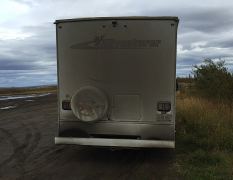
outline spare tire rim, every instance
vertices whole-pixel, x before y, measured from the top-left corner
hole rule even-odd
[[[91,122],[96,121],[101,119],[106,115],[108,107],[108,102],[107,97],[103,91],[95,87],[91,86],[84,86],[86,87],[82,87],[72,96],[71,103],[71,108],[75,116],[80,120],[86,122]]]

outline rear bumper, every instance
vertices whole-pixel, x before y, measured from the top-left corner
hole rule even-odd
[[[80,145],[97,146],[101,146],[120,147],[137,147],[156,148],[175,148],[175,143],[174,141],[160,140],[146,140],[118,139],[98,138],[85,138],[65,137],[55,137],[55,144],[75,144]]]

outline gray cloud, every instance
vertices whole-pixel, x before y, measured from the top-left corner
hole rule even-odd
[[[233,2],[226,0],[221,1],[215,0],[205,2],[200,0],[192,1],[180,1],[182,0],[173,1],[165,0],[160,2],[147,0],[142,1],[138,0],[126,0],[122,1],[110,0],[101,2],[97,0],[84,1],[78,0],[69,0],[65,1],[59,0],[8,0],[17,4],[15,8],[19,7],[16,14],[12,13],[10,17],[4,22],[4,16],[0,16],[0,86],[24,86],[28,85],[56,83],[56,58],[55,35],[55,27],[53,23],[56,19],[84,17],[103,16],[178,16],[180,19],[178,35],[177,76],[186,76],[191,73],[192,65],[201,63],[204,58],[211,58],[215,59],[220,58],[225,59],[229,70],[233,70],[233,13],[232,8]]]
[[[181,12],[181,16],[183,23],[182,22],[183,29],[182,27],[182,32],[199,31],[205,33],[216,33],[224,31],[231,30],[232,28],[233,18],[232,20],[233,13],[231,9],[227,8],[223,8],[219,7],[220,8],[215,8],[211,9],[207,8],[203,8],[193,9],[189,11],[184,11],[183,14]]]
[[[23,32],[33,32],[34,35],[28,38],[24,39],[2,40],[0,42],[0,47],[2,50],[0,53],[0,60],[1,64],[0,69],[18,69],[16,68],[23,69],[21,68],[30,69],[46,69],[50,66],[56,66],[55,61],[56,56],[55,39],[55,31],[50,26],[46,25],[42,25],[35,27],[36,26],[30,27],[22,27]]]
[[[43,72],[35,70],[0,70],[0,77],[1,87],[17,87],[30,86],[43,85],[56,84],[57,82],[56,78],[56,74],[52,73],[49,71],[43,71]]]

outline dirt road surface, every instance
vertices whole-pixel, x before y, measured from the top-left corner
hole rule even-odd
[[[176,179],[173,171],[174,161],[174,151],[163,149],[144,150],[146,149],[134,149],[112,150],[108,148],[86,147],[82,147],[75,145],[55,145],[54,140],[57,130],[57,98],[55,93],[47,96],[34,98],[9,100],[0,102],[1,107],[9,106],[14,108],[0,110],[0,180],[23,179],[34,179],[43,180],[47,179],[62,180],[108,180],[112,179],[116,180],[123,179],[127,180],[132,179],[134,180],[141,179],[149,180],[154,179]]]

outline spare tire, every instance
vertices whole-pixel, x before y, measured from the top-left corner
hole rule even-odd
[[[107,97],[104,92],[97,88],[92,86],[86,86],[79,89],[78,90],[72,97],[71,102],[71,108],[75,116],[80,120],[86,122],[96,121],[101,119],[106,115],[108,107],[108,101]]]

